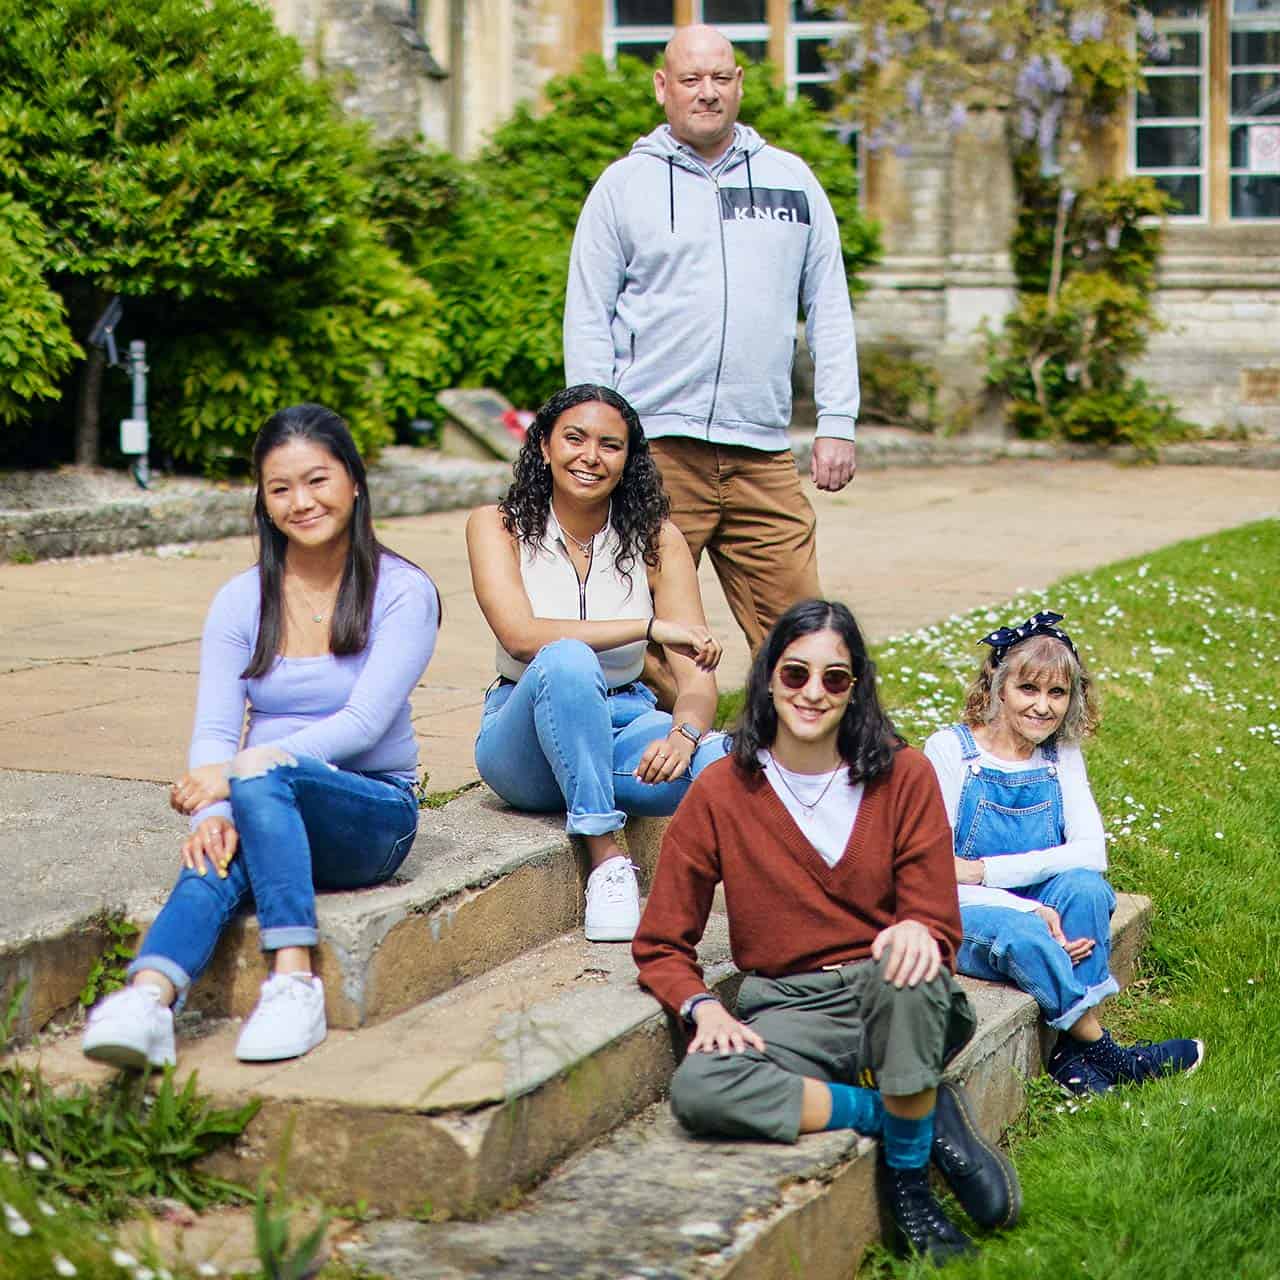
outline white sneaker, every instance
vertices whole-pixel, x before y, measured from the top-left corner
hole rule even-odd
[[[586,889],[585,934],[587,940],[601,942],[630,941],[634,936],[640,920],[639,894],[635,866],[624,856],[618,854],[595,868],[589,876]]]
[[[301,1056],[323,1041],[327,1033],[323,986],[319,979],[309,974],[282,974],[272,976],[263,984],[259,1001],[243,1028],[236,1047],[236,1057],[243,1061],[273,1061]]]
[[[172,1066],[176,1063],[173,1012],[162,1000],[159,990],[147,984],[129,986],[104,998],[90,1012],[82,1041],[83,1052],[91,1059],[122,1068],[135,1068]]]

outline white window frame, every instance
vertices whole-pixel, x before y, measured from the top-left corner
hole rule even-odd
[[[1142,72],[1147,80],[1182,75],[1197,74],[1200,78],[1199,113],[1196,117],[1138,117],[1138,92],[1135,88],[1129,95],[1128,167],[1130,174],[1155,178],[1163,176],[1181,177],[1199,175],[1199,214],[1177,213],[1170,215],[1170,220],[1182,224],[1208,223],[1210,194],[1209,174],[1211,149],[1210,126],[1210,8],[1207,0],[1199,19],[1189,17],[1157,19],[1156,30],[1172,38],[1184,33],[1196,33],[1199,39],[1200,61],[1196,66],[1152,64],[1143,65]],[[1187,166],[1139,166],[1137,159],[1137,135],[1139,126],[1194,126],[1200,128],[1200,163],[1198,168]]]
[[[1227,62],[1225,69],[1227,116],[1227,220],[1234,225],[1280,226],[1280,217],[1238,217],[1232,214],[1232,179],[1238,176],[1249,176],[1253,171],[1231,164],[1231,133],[1234,127],[1256,123],[1269,123],[1280,127],[1280,115],[1269,117],[1236,116],[1231,106],[1232,76],[1236,74],[1231,58],[1231,35],[1237,31],[1260,31],[1280,33],[1280,9],[1238,16],[1234,15],[1235,0],[1228,0],[1227,11],[1228,30],[1225,43]],[[1269,73],[1280,74],[1280,64],[1261,64],[1243,69],[1238,74]],[[1274,172],[1280,178],[1280,166]]]

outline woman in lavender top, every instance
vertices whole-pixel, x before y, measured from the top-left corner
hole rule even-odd
[[[206,967],[225,925],[252,903],[272,970],[236,1047],[240,1060],[265,1061],[300,1056],[326,1036],[323,986],[311,972],[310,949],[318,940],[314,890],[352,890],[390,879],[407,854],[416,833],[416,750],[408,699],[432,655],[440,616],[439,594],[425,572],[381,546],[374,533],[365,469],[343,419],[322,406],[302,403],[270,417],[255,442],[257,565],[226,583],[212,602],[203,633],[197,711],[187,770],[171,788],[171,805],[191,818],[179,879],[129,970],[130,985],[102,1001],[91,1013],[82,1046],[89,1057],[125,1067],[162,1066],[175,1062],[173,1011]]]

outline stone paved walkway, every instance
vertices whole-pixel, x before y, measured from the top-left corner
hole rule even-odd
[[[1275,472],[1214,468],[1136,468],[1097,463],[1006,462],[994,466],[866,471],[845,494],[814,496],[819,515],[820,565],[826,591],[850,603],[871,636],[876,639],[1083,569],[1280,511],[1280,485]],[[200,627],[209,599],[220,583],[252,560],[247,537],[194,546],[175,554],[137,553],[115,557],[0,567],[0,768],[165,782],[182,766],[193,710]],[[474,778],[471,747],[484,688],[492,676],[492,640],[471,594],[463,540],[464,512],[389,520],[380,527],[385,540],[431,571],[445,599],[445,626],[436,656],[412,702],[431,789],[453,788]],[[702,575],[709,618],[727,644],[720,685],[735,688],[745,675],[746,652],[708,565]]]

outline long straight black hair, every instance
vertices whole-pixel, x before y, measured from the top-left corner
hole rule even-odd
[[[749,673],[740,725],[733,733],[733,757],[738,768],[751,775],[763,769],[757,754],[772,747],[777,735],[778,718],[770,690],[771,677],[784,651],[798,638],[827,629],[836,633],[848,649],[856,682],[837,731],[837,751],[848,766],[851,783],[866,782],[891,771],[896,750],[905,744],[879,703],[875,669],[859,627],[847,606],[835,601],[814,599],[796,603],[781,616],[761,643]]]
[[[252,454],[256,488],[253,517],[257,542],[260,585],[260,618],[255,649],[240,678],[265,676],[277,660],[283,636],[283,579],[288,539],[270,520],[263,491],[263,471],[266,458],[274,449],[297,438],[320,446],[345,468],[355,487],[355,500],[349,528],[350,538],[347,560],[337,595],[330,631],[330,652],[338,656],[360,652],[367,644],[382,555],[391,553],[375,536],[365,467],[345,421],[333,411],[319,404],[303,403],[284,408],[271,416],[259,431]]]

